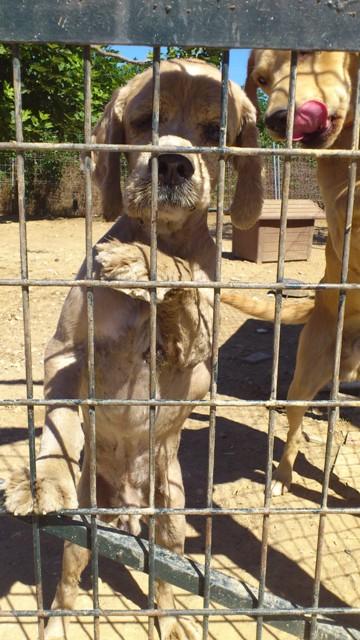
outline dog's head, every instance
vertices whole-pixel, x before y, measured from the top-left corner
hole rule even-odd
[[[356,60],[355,55],[343,52],[314,51],[316,52],[299,52],[296,87],[296,100],[293,139],[308,147],[321,148],[332,146],[345,125],[351,124],[353,117],[352,77],[355,73]],[[265,124],[274,139],[283,140],[286,136],[286,131],[290,70],[290,51],[258,50],[251,53],[248,66],[248,76],[245,91],[256,105],[256,90],[258,86],[270,97],[265,117]]]
[[[159,144],[163,146],[215,146],[219,143],[220,115],[221,75],[217,68],[206,63],[193,60],[163,61],[160,66],[160,105]],[[158,216],[160,225],[173,229],[181,227],[193,211],[206,211],[210,203],[211,189],[215,186],[218,172],[218,156],[213,154],[177,153],[164,152],[158,155]],[[151,153],[134,151],[127,154],[128,170],[124,198],[121,193],[120,178],[120,154],[113,152],[99,152],[95,154],[95,176],[102,193],[104,214],[107,219],[113,219],[124,212],[133,217],[149,219],[151,207]],[[93,133],[93,142],[100,143],[151,144],[152,102],[152,72],[149,68],[114,93]],[[241,227],[251,226],[260,214],[262,205],[261,168],[260,160],[254,157],[234,158],[234,164],[238,173],[237,186],[231,211],[234,224]],[[228,128],[227,144],[233,146],[257,146],[256,117],[255,109],[240,87],[230,81],[229,87]]]

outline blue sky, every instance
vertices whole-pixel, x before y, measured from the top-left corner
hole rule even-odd
[[[247,61],[249,53],[249,49],[232,49],[230,53],[230,63],[229,72],[230,78],[242,86],[245,82]],[[150,50],[150,47],[140,46],[122,46],[120,47],[116,47],[123,55],[129,58],[146,59],[147,54]]]

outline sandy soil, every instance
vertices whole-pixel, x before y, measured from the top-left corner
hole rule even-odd
[[[262,407],[243,410],[219,408],[216,435],[214,506],[262,506],[267,445],[268,413]],[[233,309],[222,308],[219,397],[264,399],[269,396],[273,331],[270,324],[247,318]],[[269,591],[298,605],[311,605],[319,520],[316,516],[287,514],[270,516],[268,565],[266,586]],[[354,515],[336,514],[327,517],[321,577],[320,604],[324,606],[359,606],[360,586],[359,578],[360,550],[358,523]],[[35,220],[28,223],[29,268],[31,276],[38,278],[73,277],[84,255],[84,221],[80,219]],[[258,583],[262,529],[262,517],[250,515],[239,517],[219,517],[214,519],[212,566],[255,587]],[[10,516],[1,519],[0,568],[0,603],[2,609],[30,609],[36,606],[32,554],[31,528]],[[146,577],[102,560],[100,567],[100,605],[105,608],[128,608],[134,611],[125,619],[100,619],[101,639],[146,639],[146,621],[136,618],[136,609],[146,605]],[[0,398],[25,397],[21,291],[17,288],[0,287]],[[326,413],[314,409],[306,414],[304,432],[312,434],[311,443],[304,438],[296,466],[292,492],[272,502],[285,507],[318,506],[321,500],[321,488],[326,432]],[[346,410],[338,422],[333,457],[339,461],[340,475],[335,464],[331,477],[329,505],[347,507],[359,504],[359,458],[355,447],[360,419],[354,410]],[[188,506],[205,506],[208,443],[207,412],[198,408],[187,422],[182,436],[181,457]],[[32,356],[36,396],[41,397],[43,378],[42,357],[44,346],[54,330],[65,293],[65,289],[33,287],[31,293]],[[24,408],[0,408],[0,477],[6,477],[10,470],[27,458],[27,417]],[[249,282],[275,279],[276,264],[259,265],[231,259],[230,225],[225,226],[223,278],[238,278]],[[0,277],[17,277],[20,271],[18,229],[15,223],[0,224]],[[42,539],[43,580],[45,605],[50,606],[61,564],[61,543],[44,535]],[[226,619],[220,617],[210,618],[210,639],[255,639],[255,624],[239,616]],[[282,331],[279,394],[285,396],[293,370],[299,327],[285,327]],[[316,283],[324,270],[324,246],[321,242],[314,245],[310,261],[286,263],[286,276]],[[37,637],[36,620],[0,618],[0,639],[5,640],[31,640]],[[204,520],[189,518],[186,551],[189,556],[203,563],[204,539]],[[92,621],[85,618],[72,622],[70,638],[80,640],[92,637]],[[274,459],[279,460],[286,432],[286,418],[282,412],[277,412]],[[78,608],[91,607],[91,574],[85,572]],[[176,589],[178,606],[202,606],[201,599]],[[285,640],[291,636],[267,626],[262,637]],[[97,219],[94,223],[94,239],[99,238],[109,225]],[[247,362],[247,355],[260,351],[267,355],[263,361],[256,363]],[[41,408],[34,412],[39,435],[43,417]],[[360,620],[351,615],[351,625],[360,627]]]

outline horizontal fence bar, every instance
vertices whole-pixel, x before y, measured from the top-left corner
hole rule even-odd
[[[72,143],[18,142],[0,142],[0,151],[72,151],[76,152],[91,151],[121,152],[126,153],[134,151],[141,152],[146,152],[154,154],[159,153],[206,154],[217,154],[223,156],[254,156],[305,157],[320,158],[331,157],[351,159],[360,159],[360,150],[340,149],[325,148],[317,149],[295,148],[272,148],[213,146],[187,146],[142,144],[118,144]]]
[[[110,515],[117,516],[121,515],[138,516],[162,516],[172,514],[176,515],[195,516],[219,516],[280,515],[288,516],[297,515],[318,515],[322,514],[331,515],[351,515],[360,516],[360,507],[332,507],[277,507],[272,506],[268,507],[208,508],[151,508],[147,507],[141,508],[124,507],[112,508],[105,508],[99,507],[93,508],[59,509],[56,513],[60,515],[69,516],[83,515],[86,516],[97,515],[101,516]],[[0,515],[9,515],[4,508],[0,506]]]
[[[48,618],[52,617],[79,616],[89,616],[98,615],[103,617],[110,616],[129,617],[133,616],[140,617],[152,617],[175,616],[179,617],[188,616],[201,616],[205,615],[220,616],[243,616],[250,617],[265,616],[271,619],[278,618],[294,618],[302,616],[308,616],[314,613],[319,613],[319,615],[333,617],[338,615],[355,616],[360,615],[360,608],[351,608],[321,607],[317,609],[301,607],[296,608],[294,607],[287,609],[277,609],[276,612],[263,608],[233,608],[229,609],[219,608],[215,608],[170,609],[163,610],[155,609],[107,609],[103,608],[99,609],[59,609],[55,610],[43,609],[39,609],[30,610],[26,609],[8,610],[0,610],[0,617],[32,617],[39,616]],[[346,640],[360,640],[360,631],[356,629],[346,629],[346,635],[336,636],[329,637],[338,640],[343,638]],[[334,624],[329,628],[333,631],[339,632],[339,627]]]
[[[208,407],[214,406],[223,407],[253,407],[276,408],[282,408],[290,406],[301,407],[360,407],[360,400],[355,400],[351,395],[351,399],[323,400],[288,400],[284,399],[264,400],[258,400],[232,399],[228,400],[220,399],[213,400],[209,399],[202,400],[160,399],[99,399],[95,398],[75,399],[44,399],[46,398],[34,399],[19,398],[13,399],[0,399],[0,406],[87,406],[91,405],[98,406],[179,406]]]
[[[7,42],[58,42],[72,44],[104,44],[181,46],[186,47],[201,46],[227,48],[233,47],[254,48],[264,47],[286,49],[318,49],[321,34],[321,48],[325,50],[356,50],[359,46],[358,33],[360,0],[306,0],[291,2],[287,0],[255,0],[257,2],[217,0],[198,1],[194,0],[158,0],[154,3],[147,0],[69,0],[65,3],[45,0],[2,0],[0,7],[0,40]]]
[[[70,287],[77,286],[115,288],[120,290],[130,288],[137,288],[150,289],[154,287],[177,289],[214,289],[219,288],[237,290],[284,290],[288,291],[305,290],[313,291],[322,290],[349,290],[360,291],[360,283],[306,283],[270,282],[264,283],[217,281],[188,281],[184,280],[178,281],[165,281],[159,280],[151,281],[129,280],[115,280],[61,279],[57,280],[51,279],[40,279],[2,278],[0,281],[0,286],[19,286]],[[294,305],[298,304],[294,301]]]
[[[185,508],[181,509],[171,508],[107,508],[92,508],[60,509],[56,513],[64,516],[85,515],[115,515],[157,516],[173,515],[198,516],[219,516],[262,515],[319,515],[323,514],[330,515],[351,515],[360,516],[360,507],[344,507],[335,508],[307,507],[280,508],[272,506],[268,508],[255,507],[231,508]],[[8,515],[4,508],[0,507],[0,515]]]

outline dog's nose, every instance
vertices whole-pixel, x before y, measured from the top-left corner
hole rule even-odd
[[[160,154],[158,157],[158,168],[159,180],[168,185],[178,185],[182,183],[187,179],[190,179],[194,173],[194,168],[192,162],[185,156],[178,154]]]
[[[280,137],[284,138],[286,137],[287,109],[280,109],[265,116],[265,121],[266,127],[280,136]]]

